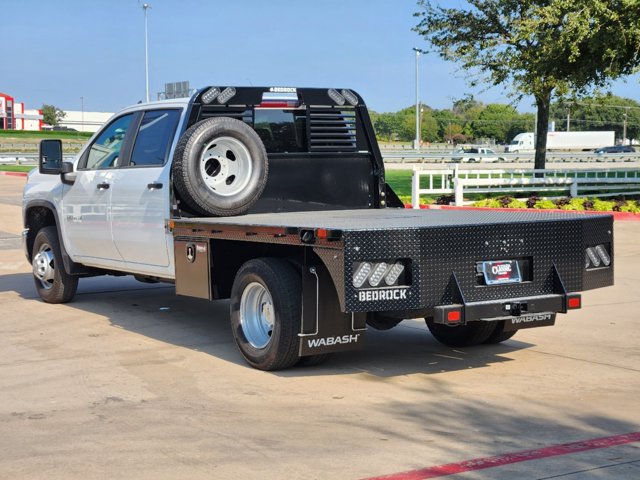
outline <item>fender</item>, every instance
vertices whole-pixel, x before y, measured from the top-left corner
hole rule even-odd
[[[31,208],[42,208],[46,209],[52,213],[57,231],[65,270],[69,275],[81,275],[90,274],[92,270],[79,263],[74,262],[69,256],[65,246],[60,226],[59,216],[55,205],[51,202],[46,200],[34,199],[27,203],[23,211],[23,224],[29,231],[26,241],[27,243],[28,261],[32,262],[32,246],[37,230],[33,232],[28,224],[28,213]]]

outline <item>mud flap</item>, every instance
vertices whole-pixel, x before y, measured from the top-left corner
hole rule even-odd
[[[364,336],[366,329],[366,313],[343,313],[340,309],[339,300],[331,276],[323,265],[306,266],[302,268],[303,298],[299,356],[304,356],[360,349],[364,344]]]

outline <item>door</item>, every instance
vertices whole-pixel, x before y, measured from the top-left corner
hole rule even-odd
[[[167,267],[170,263],[170,252],[167,245],[171,243],[171,236],[166,229],[166,223],[170,214],[170,167],[169,156],[181,112],[178,108],[145,111],[134,141],[130,161],[118,171],[111,193],[111,229],[115,245],[130,271],[161,275],[162,271],[150,267]]]
[[[76,171],[76,181],[71,185],[64,185],[62,202],[65,236],[68,251],[74,259],[84,259],[84,263],[100,266],[108,266],[124,261],[116,248],[111,233],[110,210],[110,200],[119,165],[124,161],[130,128],[133,122],[135,114],[127,114],[112,121],[104,128],[80,159]],[[91,259],[102,259],[97,261]]]

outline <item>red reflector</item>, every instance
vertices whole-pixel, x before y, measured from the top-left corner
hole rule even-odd
[[[447,312],[447,321],[450,322],[457,322],[461,321],[461,312],[459,311],[451,311]]]
[[[581,298],[579,297],[573,297],[568,299],[567,305],[569,309],[577,309],[581,308]]]
[[[319,238],[324,239],[328,238],[328,230],[324,229],[316,229],[316,236]]]

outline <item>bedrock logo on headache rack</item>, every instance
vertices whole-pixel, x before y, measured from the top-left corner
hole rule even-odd
[[[395,300],[402,300],[407,299],[407,293],[408,289],[394,289],[374,290],[358,291],[358,300],[362,301]]]

